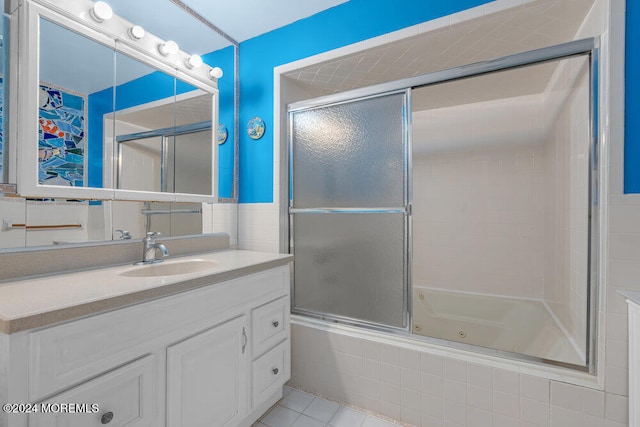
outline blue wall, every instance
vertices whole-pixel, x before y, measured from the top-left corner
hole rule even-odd
[[[377,36],[483,4],[493,0],[458,0],[454,1],[416,0],[350,0],[350,1],[279,29],[241,43],[240,48],[240,169],[240,203],[273,202],[273,68],[280,65]],[[246,132],[246,123],[254,116],[264,118],[266,125],[266,131],[262,139],[255,141],[250,139]]]
[[[640,193],[640,126],[637,121],[640,116],[640,85],[637,77],[640,73],[640,29],[634,25],[640,23],[640,4],[635,0],[628,0],[626,4],[626,38],[625,45],[626,49],[625,60],[625,112],[624,176],[624,193]]]

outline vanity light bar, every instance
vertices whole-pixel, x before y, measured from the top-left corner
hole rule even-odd
[[[192,55],[180,50],[177,44],[172,40],[165,41],[154,35],[146,32],[144,28],[128,21],[114,13],[110,5],[106,1],[76,0],[27,0],[49,7],[77,20],[85,23],[90,27],[136,50],[144,52],[148,55],[150,60],[159,61],[158,65],[168,66],[172,69],[181,71],[186,75],[208,85],[216,82],[224,74],[219,67],[205,67],[201,57],[197,55]]]

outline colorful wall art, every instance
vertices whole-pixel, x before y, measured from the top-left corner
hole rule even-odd
[[[87,99],[83,96],[69,93],[60,89],[41,84],[39,97],[39,184],[51,185],[84,186],[85,180],[84,173]]]

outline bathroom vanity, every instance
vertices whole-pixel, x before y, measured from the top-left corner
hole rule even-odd
[[[290,256],[246,251],[224,250],[172,259],[160,264],[144,266],[126,265],[4,282],[0,289],[0,401],[12,403],[0,416],[0,427],[83,426],[249,426],[282,396],[282,386],[290,377],[289,314]]]
[[[629,317],[628,321],[629,331],[629,427],[640,427],[640,292],[635,291],[619,291],[619,293],[625,297],[628,304],[628,313]]]

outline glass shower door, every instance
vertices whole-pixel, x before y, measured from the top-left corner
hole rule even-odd
[[[293,311],[323,318],[402,329],[408,329],[408,173],[407,92],[402,91],[328,104],[306,105],[302,107],[291,106],[289,114],[290,136],[290,250],[295,255],[293,301]]]

